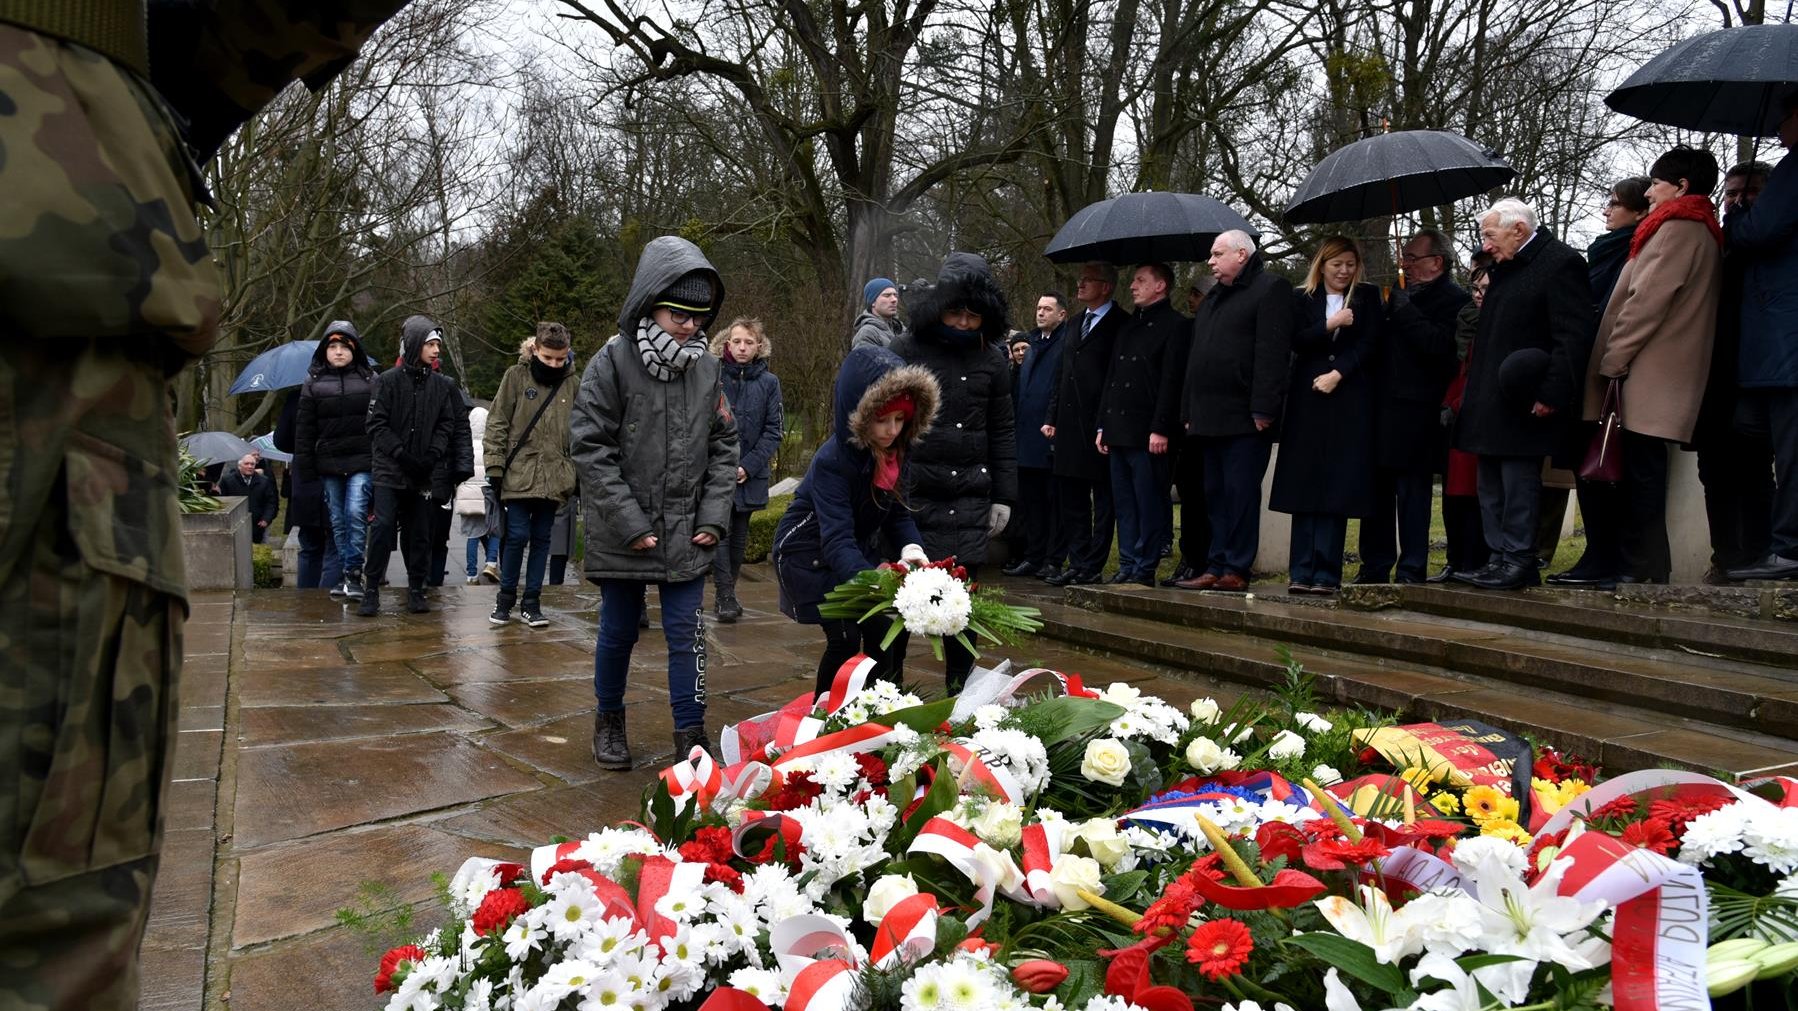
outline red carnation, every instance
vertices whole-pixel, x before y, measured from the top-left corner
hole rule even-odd
[[[575,873],[585,870],[593,870],[593,865],[588,861],[570,858],[565,858],[556,862],[546,869],[541,878],[541,884],[547,886],[554,875],[562,873]],[[501,881],[510,881],[503,877]]]
[[[382,956],[377,974],[374,980],[374,992],[378,994],[394,989],[392,975],[403,966],[407,967],[426,958],[427,954],[423,949],[415,945],[407,945],[391,949]]]
[[[1625,827],[1619,838],[1625,843],[1638,848],[1648,849],[1658,854],[1666,855],[1678,844],[1667,823],[1653,818],[1633,823]]]
[[[471,924],[478,937],[494,932],[503,931],[515,917],[529,911],[530,903],[518,888],[503,888],[488,892],[471,919]]]
[[[1149,905],[1133,929],[1138,933],[1149,935],[1163,929],[1177,930],[1184,928],[1192,913],[1203,900],[1188,882],[1182,878],[1170,883],[1160,897]]]
[[[680,845],[678,851],[686,861],[701,863],[727,863],[734,855],[731,829],[716,826],[708,826],[697,829],[693,839]]]
[[[496,865],[494,869],[497,873],[499,883],[502,887],[511,885],[521,880],[528,880],[528,873],[526,868],[523,864],[512,862],[503,862]]]
[[[879,788],[889,784],[888,765],[875,754],[865,752],[854,755],[862,776],[871,787]]]
[[[1625,794],[1617,797],[1589,813],[1587,817],[1589,821],[1593,821],[1628,818],[1636,814],[1638,810],[1637,800],[1633,796]]]
[[[1358,842],[1351,842],[1345,839],[1326,839],[1303,846],[1302,854],[1305,864],[1313,869],[1326,871],[1343,869],[1348,864],[1365,864],[1389,856],[1391,852],[1388,847],[1372,835],[1366,835]]]
[[[1239,973],[1254,949],[1252,938],[1247,927],[1239,921],[1227,918],[1210,921],[1198,928],[1188,940],[1186,960],[1197,965],[1201,973],[1214,982]]]
[[[783,811],[796,809],[807,805],[822,793],[822,787],[813,780],[809,771],[786,776],[780,786],[764,794],[762,798],[769,811]]]
[[[706,865],[705,880],[723,883],[735,893],[741,894],[744,887],[741,873],[724,863],[713,862]]]

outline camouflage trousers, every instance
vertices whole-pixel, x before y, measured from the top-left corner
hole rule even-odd
[[[162,369],[133,361],[102,343],[7,341],[0,362],[0,474],[6,479],[0,516],[0,752],[0,897],[0,1009],[135,1009],[138,959],[155,873],[174,736],[185,602],[169,588],[182,579],[169,426]],[[169,542],[168,518],[175,517],[175,541]]]

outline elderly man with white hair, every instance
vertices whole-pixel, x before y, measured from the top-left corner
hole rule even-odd
[[[1483,589],[1513,590],[1539,583],[1534,542],[1540,504],[1543,459],[1554,451],[1566,425],[1575,423],[1596,322],[1586,263],[1577,252],[1539,227],[1532,207],[1510,197],[1495,202],[1480,220],[1481,244],[1496,260],[1474,340],[1463,407],[1456,424],[1454,447],[1478,456],[1478,491],[1487,539],[1494,557],[1485,569],[1453,577]]]
[[[1203,454],[1206,504],[1211,530],[1210,545],[1202,573],[1174,584],[1183,588],[1241,592],[1246,590],[1258,547],[1261,489],[1285,395],[1294,325],[1292,284],[1263,268],[1252,237],[1238,229],[1217,236],[1208,263],[1218,282],[1195,316],[1193,343],[1183,379],[1181,418],[1189,442],[1196,442]]]

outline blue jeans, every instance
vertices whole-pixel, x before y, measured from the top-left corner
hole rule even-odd
[[[1152,454],[1145,448],[1112,447],[1108,455],[1118,531],[1119,571],[1129,576],[1153,575],[1159,565],[1162,550],[1168,543],[1171,535],[1170,476],[1169,457],[1165,454]]]
[[[344,577],[340,557],[335,545],[335,535],[330,527],[294,527],[300,546],[297,561],[296,588],[330,588],[340,583]]]
[[[706,697],[706,644],[703,617],[704,577],[676,583],[658,583],[662,622],[668,648],[668,687],[675,728],[704,725]],[[639,634],[639,620],[644,611],[647,581],[602,578],[595,662],[595,695],[600,712],[622,712],[630,657]]]
[[[370,497],[369,472],[346,475],[323,475],[322,479],[334,539],[344,572],[361,572],[365,561]]]
[[[501,551],[499,605],[508,609],[517,598],[520,569],[525,557],[525,549],[529,546],[529,560],[525,573],[524,605],[533,606],[538,602],[549,557],[549,547],[558,503],[545,499],[515,499],[503,503],[506,531]]]
[[[468,537],[466,545],[466,576],[472,579],[479,575],[479,567],[483,554],[486,561],[495,562],[499,557],[500,533],[496,531],[487,537]]]

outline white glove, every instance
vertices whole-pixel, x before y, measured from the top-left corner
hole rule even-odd
[[[921,566],[928,564],[930,559],[925,551],[920,545],[914,543],[905,545],[900,551],[900,560],[908,565]]]
[[[996,503],[991,506],[988,517],[988,528],[989,538],[998,536],[1004,529],[1008,523],[1011,515],[1011,506]]]

